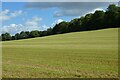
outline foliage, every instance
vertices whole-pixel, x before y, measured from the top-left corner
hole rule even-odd
[[[2,41],[9,40],[11,40],[11,37],[9,33],[4,33],[6,34],[1,34],[2,38]]]

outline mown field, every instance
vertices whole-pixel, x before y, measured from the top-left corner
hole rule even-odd
[[[2,74],[4,78],[116,78],[118,75],[118,28],[114,29],[110,28],[112,29],[107,29],[101,30],[82,32],[78,32],[63,34],[50,36],[38,38],[22,40],[14,41],[7,41],[2,43],[3,45],[2,49],[3,51],[2,56],[3,54],[3,74]]]

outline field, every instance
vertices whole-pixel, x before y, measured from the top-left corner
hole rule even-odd
[[[112,28],[110,29],[106,29],[93,31],[79,32],[69,33],[50,36],[38,38],[14,41],[7,41],[2,43],[3,45],[2,49],[3,51],[3,75],[1,75],[5,78],[116,78],[118,75],[118,28]]]

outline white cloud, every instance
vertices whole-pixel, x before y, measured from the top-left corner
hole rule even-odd
[[[6,9],[4,11],[0,12],[0,20],[4,20],[2,21],[7,20],[8,20],[17,16],[21,15],[23,12],[24,11],[20,10],[12,12],[10,10]]]
[[[0,34],[3,33],[8,32],[13,35],[14,34],[15,34],[22,31],[28,31],[37,30],[44,29],[44,30],[48,28],[46,25],[40,26],[39,25],[41,24],[39,24],[42,19],[43,18],[40,18],[36,16],[35,16],[30,19],[26,20],[24,24],[12,24],[5,26],[7,25],[3,26],[4,27],[0,30]]]
[[[18,11],[12,12],[11,15],[13,17],[15,17],[23,13],[22,10],[20,10]]]
[[[9,13],[9,10],[7,9],[1,12],[0,13],[0,20],[8,20],[10,17],[6,15]]]
[[[57,20],[55,20],[52,24],[51,23],[52,27],[57,24],[58,24],[63,21],[65,20],[59,19]]]
[[[49,27],[45,25],[44,25],[40,28],[43,28],[43,30],[47,30]]]
[[[32,17],[32,18],[27,20],[26,25],[31,26],[38,26],[38,22],[42,20],[42,18],[39,18],[35,16],[36,17]]]
[[[58,20],[54,21],[58,24],[63,21],[65,20],[59,19]]]
[[[7,26],[3,26],[2,31],[0,33],[3,33],[8,32],[12,34],[19,32],[24,29],[22,28],[25,27],[21,24],[16,25],[18,24],[11,24]]]
[[[27,30],[35,30],[36,28],[36,30],[40,28],[39,26],[39,22],[43,19],[36,16],[35,16],[33,17],[30,19],[29,19],[25,22],[25,26]]]
[[[105,10],[101,8],[97,8],[87,13],[94,13],[96,10],[105,11]]]

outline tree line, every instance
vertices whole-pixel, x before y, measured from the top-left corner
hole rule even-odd
[[[0,38],[2,38],[2,41],[15,40],[23,39],[32,38],[45,36],[59,34],[67,33],[71,32],[84,31],[95,30],[99,29],[112,28],[116,28],[120,27],[120,7],[113,4],[109,5],[106,11],[98,10],[97,10],[93,13],[86,14],[86,15],[79,18],[76,18],[72,20],[69,22],[64,21],[58,24],[57,24],[52,28],[46,29],[48,30],[40,31],[36,30],[32,31],[22,31],[19,33],[17,33],[13,36],[12,36],[8,33],[7,32],[3,34],[1,34]]]

